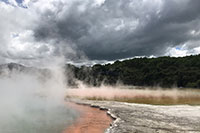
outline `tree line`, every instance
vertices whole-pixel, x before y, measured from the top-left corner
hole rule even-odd
[[[85,66],[77,67],[73,65],[67,64],[68,74],[69,75],[73,75],[74,78],[80,80],[89,85],[98,86],[102,84],[113,85],[118,84],[116,83],[121,83],[125,85],[144,86],[157,86],[169,88],[170,87],[196,88],[200,88],[200,55],[191,55],[193,56],[179,57],[167,57],[149,58],[145,57],[141,58],[135,58],[122,61],[117,60],[112,64],[104,64],[106,65],[97,64],[93,66]],[[72,77],[73,76],[69,77],[69,82],[73,83]],[[70,69],[70,74],[69,73]]]

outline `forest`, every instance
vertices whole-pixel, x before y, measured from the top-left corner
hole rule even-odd
[[[94,86],[100,86],[101,84],[110,85],[114,85],[118,84],[138,86],[148,86],[152,87],[157,86],[165,88],[170,88],[174,87],[183,88],[200,88],[200,55],[190,55],[192,56],[180,57],[167,57],[169,56],[164,57],[150,58],[145,57],[139,58],[135,58],[122,61],[117,60],[112,64],[98,64],[91,66],[85,66],[77,67],[73,65],[69,64],[66,65],[66,74],[71,76],[68,76],[68,81],[70,85],[75,84],[74,78],[84,82],[86,84]]]

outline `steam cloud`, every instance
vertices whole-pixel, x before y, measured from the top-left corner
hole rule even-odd
[[[176,88],[163,90],[162,88],[156,87],[152,88],[146,87],[140,88],[142,87],[132,86],[125,86],[121,85],[111,86],[102,85],[99,87],[94,87],[88,86],[80,82],[79,81],[78,88],[79,89],[68,89],[67,92],[67,96],[70,97],[76,97],[85,99],[100,100],[115,100],[138,103],[159,104],[199,104],[200,94],[198,90],[180,90]]]
[[[73,122],[77,115],[76,111],[73,110],[67,107],[64,100],[65,92],[66,87],[63,80],[63,73],[61,69],[57,67],[53,67],[49,68],[46,75],[43,74],[39,71],[34,71],[32,72],[24,70],[20,71],[16,68],[10,71],[7,66],[4,66],[3,71],[1,71],[0,80],[0,109],[1,107],[0,114],[0,132],[3,133],[59,133],[63,131],[67,126]]]

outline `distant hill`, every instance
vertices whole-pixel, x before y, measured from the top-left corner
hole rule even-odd
[[[15,70],[19,70],[20,71],[26,68],[24,67],[26,66],[24,66],[20,64],[12,63],[7,63],[9,64],[4,64],[0,65],[0,70],[6,70],[6,69],[11,71],[15,69]]]
[[[116,61],[112,64],[107,64],[103,65],[97,64],[91,67],[83,66],[79,68],[69,64],[66,66],[70,74],[67,75],[74,75],[72,76],[77,79],[82,81],[87,84],[97,86],[101,85],[102,83],[110,85],[113,85],[119,82],[124,84],[124,85],[147,86],[173,87],[179,87],[200,88],[200,55],[192,55],[194,56],[178,57],[179,58],[172,57],[144,58],[137,58],[121,61]],[[73,80],[70,81],[73,83]]]
[[[0,65],[0,76],[2,77],[11,76],[13,74],[26,74],[35,75],[39,77],[39,78],[44,80],[46,77],[50,77],[51,75],[49,70],[47,69],[43,69],[32,67],[28,67],[20,64],[14,63],[7,63],[9,64],[4,64]]]

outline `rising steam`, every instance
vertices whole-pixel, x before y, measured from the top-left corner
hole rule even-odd
[[[61,133],[66,127],[69,124],[74,120],[76,116],[76,112],[74,110],[67,108],[64,102],[64,97],[66,86],[64,83],[64,77],[62,69],[59,67],[54,66],[44,70],[39,70],[29,68],[29,70],[19,70],[19,68],[15,68],[11,70],[5,65],[0,75],[0,133]]]
[[[78,85],[77,89],[68,89],[66,95],[71,98],[79,98],[93,100],[111,100],[118,101],[135,103],[156,104],[168,105],[175,104],[194,104],[192,105],[200,104],[200,95],[199,90],[189,89],[183,89],[181,90],[177,88],[165,89],[157,87],[152,88],[146,87],[126,86],[122,85],[110,86],[102,85],[99,87],[94,87],[88,86],[78,81]]]

